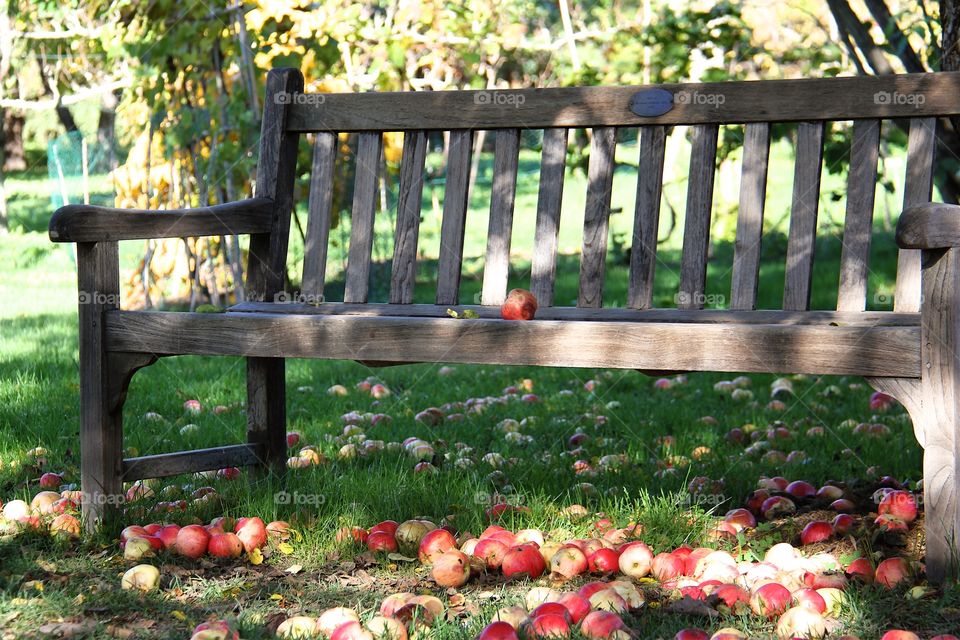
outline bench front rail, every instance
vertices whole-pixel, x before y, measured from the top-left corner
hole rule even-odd
[[[126,481],[245,464],[281,474],[285,458],[285,358],[351,359],[371,363],[447,362],[692,371],[731,371],[859,375],[905,404],[924,452],[927,573],[934,582],[957,574],[960,395],[955,391],[960,371],[960,207],[931,203],[938,121],[960,114],[960,73],[630,87],[342,94],[303,98],[303,78],[296,70],[278,69],[268,74],[255,198],[193,210],[153,212],[70,205],[56,212],[50,224],[51,240],[78,243],[84,513],[91,528],[107,514]],[[163,355],[233,355],[247,358],[247,444],[123,460],[122,407],[132,373]],[[117,240],[249,233],[246,301],[220,314],[120,310]],[[893,312],[867,311],[869,265],[882,126],[901,128],[908,138]],[[833,126],[853,121],[836,311],[810,311],[825,137]],[[521,139],[524,130],[542,130],[539,194],[535,214],[530,286],[541,306],[535,322],[503,322],[496,313],[507,291]],[[790,126],[796,151],[781,310],[756,310],[772,126]],[[728,309],[704,309],[720,126],[742,126],[743,144],[735,245]],[[690,150],[679,283],[673,308],[653,308],[664,169],[671,136],[688,136]],[[554,296],[566,160],[572,130],[587,130],[590,148],[576,306],[556,306]],[[612,192],[619,130],[638,131],[639,160],[626,300],[604,299]],[[471,164],[478,130],[493,136],[494,160],[480,305],[460,305]],[[445,133],[445,184],[434,304],[413,304],[427,148],[440,131]],[[388,303],[368,302],[384,132],[404,133]],[[284,292],[298,143],[305,133],[312,140],[306,245],[300,290]],[[353,175],[350,231],[343,301],[327,300],[325,282],[335,176]],[[475,310],[480,318],[458,322],[445,316],[448,306]],[[352,153],[343,153],[342,134],[352,137]]]

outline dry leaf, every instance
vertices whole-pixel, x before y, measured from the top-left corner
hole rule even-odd
[[[300,564],[294,564],[287,568],[285,571],[290,574],[297,574],[303,570],[303,566]]]
[[[85,621],[81,623],[71,622],[65,622],[49,623],[39,627],[40,634],[51,635],[60,638],[74,638],[83,636],[92,632],[96,625],[91,621]]]
[[[254,565],[261,565],[263,562],[263,555],[260,549],[254,548],[248,555],[250,563]]]
[[[276,546],[278,550],[285,555],[291,555],[294,551],[293,546],[286,542],[282,542]]]

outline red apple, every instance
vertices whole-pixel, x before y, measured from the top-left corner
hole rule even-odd
[[[316,620],[315,625],[315,631],[326,637],[331,637],[333,633],[342,626],[350,622],[359,622],[359,617],[354,610],[344,607],[334,607],[324,611]]]
[[[393,536],[395,535],[399,525],[396,521],[390,520],[385,520],[375,525],[369,529],[369,533],[372,533],[380,531],[384,531]]]
[[[663,582],[672,580],[683,574],[685,566],[684,559],[672,553],[663,552],[654,557],[651,567],[651,573],[658,581]]]
[[[879,505],[878,512],[881,515],[889,515],[899,519],[907,523],[912,522],[917,517],[917,505],[916,500],[913,494],[907,491],[891,491],[884,496]]]
[[[548,601],[539,605],[530,612],[530,617],[535,619],[540,616],[547,615],[558,615],[564,618],[569,622],[573,619],[570,613],[564,605],[558,602]]]
[[[906,559],[901,557],[894,557],[882,561],[877,567],[875,574],[876,582],[890,589],[900,583],[911,580],[910,565]]]
[[[289,539],[291,534],[290,531],[291,528],[289,523],[285,521],[272,521],[266,525],[266,529],[268,536],[272,539],[280,541],[285,541]]]
[[[169,549],[175,546],[180,527],[176,524],[164,525],[155,535],[160,539],[166,549]]]
[[[851,500],[843,498],[832,501],[829,507],[833,510],[839,512],[847,512],[853,510],[857,506]]]
[[[738,508],[730,511],[725,515],[724,520],[741,528],[755,528],[757,524],[756,519],[748,509]]]
[[[211,536],[208,545],[208,550],[211,555],[221,558],[237,558],[241,556],[244,550],[243,544],[237,535],[233,533],[219,533]]]
[[[540,577],[546,569],[546,564],[538,550],[533,544],[527,544],[511,547],[504,556],[501,566],[504,576],[509,577],[526,575],[533,579]]]
[[[470,576],[470,561],[467,555],[455,549],[451,549],[442,554],[435,559],[431,571],[431,575],[437,584],[443,587],[460,587],[468,581]]]
[[[513,289],[508,294],[506,299],[501,307],[501,317],[506,320],[531,320],[534,318],[538,305],[536,297],[529,291],[522,289]]]
[[[287,448],[292,448],[298,445],[301,439],[300,433],[296,432],[287,432],[286,437]]]
[[[232,629],[229,623],[225,620],[213,620],[198,624],[194,629],[190,640],[239,640],[239,634],[236,630]]]
[[[588,599],[575,592],[567,592],[561,595],[557,602],[566,608],[571,618],[572,624],[580,624],[581,620],[591,611],[591,606]]]
[[[919,636],[912,632],[904,630],[889,630],[884,633],[880,640],[921,640]]]
[[[46,489],[55,489],[59,487],[63,480],[62,474],[47,472],[42,474],[39,480],[39,487]]]
[[[825,541],[832,537],[834,530],[830,523],[823,521],[811,521],[806,525],[801,533],[801,545],[807,545]]]
[[[811,609],[822,615],[826,610],[826,603],[822,596],[814,589],[810,588],[802,588],[795,591],[792,595],[792,600],[794,604]]]
[[[475,546],[473,555],[483,560],[489,569],[496,569],[500,567],[504,556],[507,552],[509,547],[500,541],[494,538],[486,538],[480,540]]]
[[[633,542],[626,545],[620,550],[619,565],[621,572],[630,577],[635,578],[641,578],[647,575],[650,571],[653,561],[653,553],[647,545],[641,542]]]
[[[599,591],[609,588],[609,583],[597,581],[589,582],[580,587],[577,593],[582,597],[588,600],[593,595]]]
[[[496,621],[486,626],[478,636],[476,640],[519,640],[516,630],[509,623],[502,621]]]
[[[758,588],[753,594],[751,601],[751,608],[756,615],[762,616],[771,619],[783,613],[788,607],[791,601],[791,593],[784,586],[778,583],[767,583]]]
[[[708,640],[709,636],[705,631],[693,628],[687,628],[681,630],[674,636],[674,640]]]
[[[712,594],[718,597],[725,605],[736,613],[740,609],[749,607],[750,601],[750,594],[742,588],[734,584],[723,584],[713,589]],[[704,588],[704,583],[700,583],[700,587]]]
[[[120,539],[122,543],[132,538],[141,538],[151,534],[142,526],[136,525],[132,525],[123,529],[120,534]],[[13,503],[11,501],[8,505]]]
[[[760,510],[764,518],[769,520],[783,516],[790,515],[796,512],[796,506],[794,502],[788,498],[781,496],[772,496],[764,501],[761,506]]]
[[[210,537],[209,534],[204,527],[197,525],[189,525],[180,529],[177,534],[176,543],[176,550],[180,555],[194,559],[197,559],[206,553]]]
[[[855,520],[852,515],[845,513],[841,513],[835,517],[832,523],[834,531],[842,535],[847,533],[852,530],[852,529],[855,524]]]
[[[330,636],[330,640],[374,640],[373,634],[367,630],[357,621],[348,621],[337,627]]]
[[[587,571],[588,567],[588,561],[583,551],[576,547],[570,546],[566,546],[557,551],[553,556],[550,563],[550,568],[552,573],[567,579],[570,579]]]
[[[434,529],[426,534],[422,539],[419,546],[418,557],[423,564],[431,564],[441,555],[446,552],[457,547],[455,538],[452,533],[444,529]]]
[[[251,553],[254,549],[258,549],[264,546],[267,540],[267,533],[266,526],[260,517],[252,517],[250,518],[240,518],[237,522],[235,528],[235,532],[242,543],[247,553]]]
[[[605,548],[601,548],[591,554],[588,558],[588,567],[591,572],[598,573],[611,573],[619,570],[619,554],[616,550]]]
[[[788,484],[784,490],[788,493],[797,498],[809,498],[815,496],[818,490],[810,483],[802,480],[798,480]]]
[[[595,639],[603,639],[611,637],[615,632],[625,629],[625,625],[619,615],[608,611],[593,611],[584,618],[581,624],[581,633],[588,638]]]
[[[869,559],[865,558],[858,558],[850,563],[846,568],[846,574],[852,578],[856,578],[867,583],[872,583],[874,580],[874,569]]]
[[[374,552],[383,552],[392,553],[398,551],[398,543],[392,534],[386,531],[379,531],[369,534],[365,541],[368,549]]]
[[[564,616],[553,614],[545,614],[538,617],[531,618],[526,629],[528,638],[566,638],[570,636],[570,628],[568,620]]]

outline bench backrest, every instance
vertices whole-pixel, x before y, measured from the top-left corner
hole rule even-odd
[[[337,162],[355,161],[351,223],[344,302],[367,302],[384,132],[404,132],[389,300],[396,304],[412,303],[428,132],[449,131],[436,296],[437,305],[457,305],[462,265],[469,178],[475,131],[488,130],[496,137],[481,303],[499,306],[506,294],[521,129],[543,129],[542,155],[530,286],[543,306],[553,306],[558,233],[569,131],[589,128],[591,137],[577,307],[602,307],[617,129],[638,127],[640,152],[627,299],[618,306],[647,309],[652,303],[666,138],[674,125],[689,125],[691,144],[677,307],[702,309],[706,282],[719,127],[726,124],[744,124],[741,179],[729,309],[752,310],[756,303],[772,124],[795,123],[796,149],[783,298],[783,310],[809,309],[825,134],[832,121],[853,121],[837,310],[864,311],[866,302],[881,123],[886,118],[908,131],[904,206],[930,201],[938,116],[960,113],[960,72],[872,77],[663,85],[655,87],[596,87],[523,90],[338,94],[306,94],[288,99],[286,130],[314,134],[302,294],[313,299],[322,296]],[[918,251],[900,251],[894,309],[915,312],[920,304]],[[357,133],[355,160],[341,157],[338,133]]]

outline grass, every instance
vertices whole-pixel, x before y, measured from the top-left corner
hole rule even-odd
[[[154,488],[170,500],[204,484],[216,487],[219,499],[168,515],[147,512],[154,500],[130,506],[123,524],[168,520],[183,523],[226,515],[290,520],[299,532],[288,555],[275,549],[263,564],[195,562],[162,556],[162,590],[141,597],[117,589],[120,574],[129,566],[117,552],[115,529],[71,543],[32,533],[0,537],[0,638],[41,637],[43,624],[89,624],[90,637],[186,638],[193,625],[211,616],[236,619],[244,638],[268,637],[278,615],[313,614],[342,603],[369,614],[389,592],[408,590],[444,595],[417,563],[371,557],[333,539],[338,527],[425,517],[477,534],[489,523],[485,513],[495,495],[531,511],[509,513],[502,524],[509,528],[540,528],[558,540],[587,535],[597,516],[576,521],[562,511],[576,502],[623,525],[633,520],[645,524],[644,538],[657,551],[705,542],[708,516],[740,505],[761,475],[843,482],[857,495],[866,496],[881,474],[913,483],[919,478],[921,454],[902,409],[874,417],[868,407],[869,388],[859,379],[797,376],[784,412],[766,409],[773,375],[748,376],[756,402],[736,402],[713,386],[732,375],[694,374],[668,391],[653,390],[651,379],[632,371],[457,366],[441,377],[439,363],[371,370],[355,362],[289,361],[287,375],[289,427],[325,454],[328,464],[290,472],[284,484],[245,475],[238,481],[192,477],[165,479]],[[0,493],[0,501],[32,497],[42,470],[63,471],[69,484],[78,482],[78,399],[75,273],[70,248],[51,245],[42,234],[40,205],[13,200],[13,212],[28,230],[0,238]],[[243,441],[244,361],[234,358],[164,358],[134,377],[125,411],[126,448],[140,455]],[[855,587],[837,629],[869,639],[889,627],[913,628],[926,637],[956,628],[960,594],[955,587],[912,601],[899,591]],[[346,443],[340,416],[352,410],[391,414],[393,422],[366,429],[369,439],[397,442],[414,435],[435,444],[437,473],[413,473],[414,459],[392,450],[342,460],[337,454]],[[465,587],[466,605],[431,630],[430,638],[473,638],[499,606],[518,601],[531,585],[484,578]],[[738,616],[711,621],[669,611],[655,588],[645,585],[652,606],[628,619],[641,638],[670,638],[683,626],[736,626],[759,638],[771,636],[772,625]],[[761,271],[760,307],[776,308],[782,295],[785,229],[776,225],[790,192],[777,169]],[[498,396],[529,378],[542,402],[532,405],[512,399],[457,421],[429,427],[413,419],[420,410],[479,397]],[[843,201],[830,204],[822,217],[825,238],[818,242],[813,307],[828,309],[836,298],[840,240],[832,223]],[[792,436],[773,445],[784,452],[803,450],[805,460],[785,464],[750,455],[725,437],[730,428],[753,425],[762,431],[776,420],[788,425]],[[746,557],[759,556],[774,542],[795,541],[806,514],[760,527],[753,535],[725,546]],[[887,309],[879,294],[892,290],[896,256],[892,238],[880,229],[873,247],[870,305]],[[557,302],[563,305],[577,296],[576,216],[570,215],[562,232]],[[655,297],[658,305],[671,306],[679,269],[679,247],[667,243],[661,255]],[[900,549],[865,530],[830,547],[839,553],[914,553],[915,545]],[[721,239],[712,247],[709,294],[728,294],[733,245]],[[623,252],[611,251],[605,295],[608,306],[625,300],[627,268]],[[528,280],[524,246],[532,237],[531,217],[518,215],[515,230],[518,259],[510,282],[523,286]],[[581,456],[599,469],[594,476],[575,475],[566,439],[580,430],[589,435]],[[526,446],[508,442],[496,425],[506,418],[527,419],[522,431],[533,438]],[[417,301],[430,301],[435,267],[427,249],[416,291]],[[846,421],[884,422],[892,432],[885,439],[852,432]],[[378,403],[353,386],[371,375],[393,391]],[[700,503],[687,489],[690,479],[701,475],[719,483]],[[536,182],[523,182],[517,211],[535,206]],[[471,303],[480,286],[479,272],[466,274],[461,299]],[[479,230],[487,189],[481,181],[470,215]],[[372,299],[385,299],[384,277],[390,265],[376,266]],[[472,467],[454,466],[458,442],[471,447]],[[28,451],[39,445],[49,450],[43,468],[30,464]],[[632,212],[630,188],[619,187],[614,204]],[[508,463],[498,470],[481,458],[487,453],[500,453]],[[193,416],[182,409],[186,399],[199,399],[205,410]],[[347,396],[328,396],[324,390],[337,383],[352,390]],[[467,237],[468,255],[480,255],[481,237]],[[613,234],[629,226],[630,213],[614,222]],[[577,194],[584,180],[571,176],[566,188]],[[43,188],[31,181],[26,197],[37,199]],[[196,435],[180,435],[188,422],[200,426]],[[330,296],[343,289],[334,270]],[[125,261],[137,252],[137,244],[125,244]],[[823,427],[823,436],[806,436],[809,427]],[[710,448],[699,461],[692,455],[696,447]],[[589,379],[598,382],[593,393],[583,387]],[[573,195],[566,201],[573,210],[581,206]],[[676,471],[660,472],[669,460]]]

